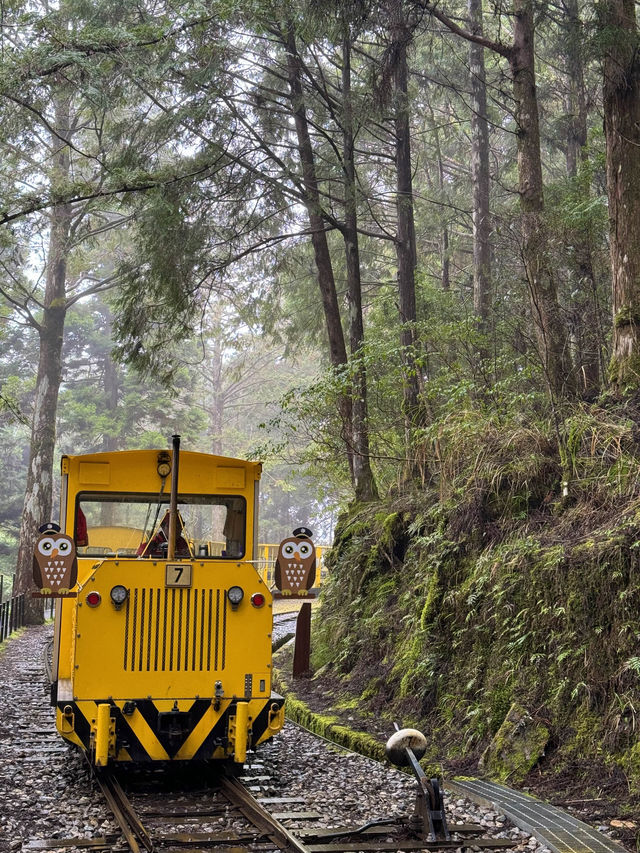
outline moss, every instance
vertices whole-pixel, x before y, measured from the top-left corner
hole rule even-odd
[[[421,685],[421,680],[425,678],[424,666],[426,659],[424,645],[424,633],[419,631],[411,631],[408,636],[403,634],[398,637],[392,675],[399,682],[398,691],[399,698],[404,698],[414,695]]]
[[[360,695],[360,700],[362,703],[366,703],[377,695],[384,686],[385,680],[379,677],[376,677],[371,679],[362,691]]]
[[[615,328],[620,328],[629,325],[640,325],[640,311],[635,306],[627,305],[623,305],[616,313],[614,320],[614,324]]]
[[[337,717],[318,714],[312,711],[289,690],[278,671],[274,669],[274,681],[278,689],[285,697],[285,708],[287,718],[298,723],[313,732],[331,741],[348,749],[381,761],[385,759],[385,747],[372,736],[365,732],[352,730],[340,724]]]
[[[431,575],[428,586],[426,598],[420,616],[420,625],[423,630],[434,621],[438,614],[439,608],[443,593],[440,581],[440,573],[437,566]]]
[[[565,734],[563,746],[563,752],[567,759],[593,756],[601,750],[601,738],[602,720],[601,715],[589,708],[588,703],[584,703],[575,710],[571,718],[570,726]]]
[[[492,776],[502,781],[520,782],[537,763],[544,754],[545,748],[549,741],[549,730],[542,722],[534,719],[521,705],[513,703],[504,721],[481,759],[481,767]]]
[[[506,718],[512,703],[513,686],[510,683],[505,685],[495,686],[491,691],[489,697],[489,727],[492,734],[496,734]]]
[[[608,376],[610,384],[618,388],[624,394],[629,394],[635,392],[640,384],[640,355],[636,354],[624,358],[613,356],[610,361],[608,369]]]
[[[626,750],[617,760],[617,762],[624,772],[627,777],[629,788],[631,793],[636,795],[640,794],[640,742],[636,742],[633,746]]]
[[[336,704],[336,708],[343,710],[353,710],[359,708],[360,701],[358,697],[352,697],[339,700]]]
[[[4,640],[0,645],[0,655],[4,652],[9,644],[16,639],[22,636],[26,630],[25,626],[17,629]]]
[[[389,544],[393,541],[395,529],[401,516],[399,512],[396,511],[389,514],[381,513],[377,514],[375,518],[379,530],[385,544]]]

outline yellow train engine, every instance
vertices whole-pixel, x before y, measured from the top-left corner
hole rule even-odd
[[[171,451],[129,451],[62,457],[61,524],[76,543],[77,583],[57,596],[54,637],[52,697],[60,735],[86,752],[96,767],[115,762],[225,761],[243,764],[247,750],[277,734],[284,722],[283,698],[272,692],[272,596],[256,569],[260,464],[193,452],[180,452],[178,436]]]

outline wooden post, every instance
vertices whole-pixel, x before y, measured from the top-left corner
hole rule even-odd
[[[302,604],[297,617],[295,643],[293,666],[293,678],[310,677],[310,639],[311,617],[311,602],[306,602]]]

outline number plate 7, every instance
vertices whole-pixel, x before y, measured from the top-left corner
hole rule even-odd
[[[192,564],[176,563],[178,564],[166,564],[166,587],[191,587],[192,583]]]

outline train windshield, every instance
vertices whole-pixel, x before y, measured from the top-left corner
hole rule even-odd
[[[133,556],[156,559],[166,557],[168,546],[169,522],[169,495],[162,495],[83,492],[76,497],[75,534],[78,556]],[[236,559],[244,556],[246,539],[246,500],[241,496],[179,495],[175,556],[179,559],[227,558]]]

